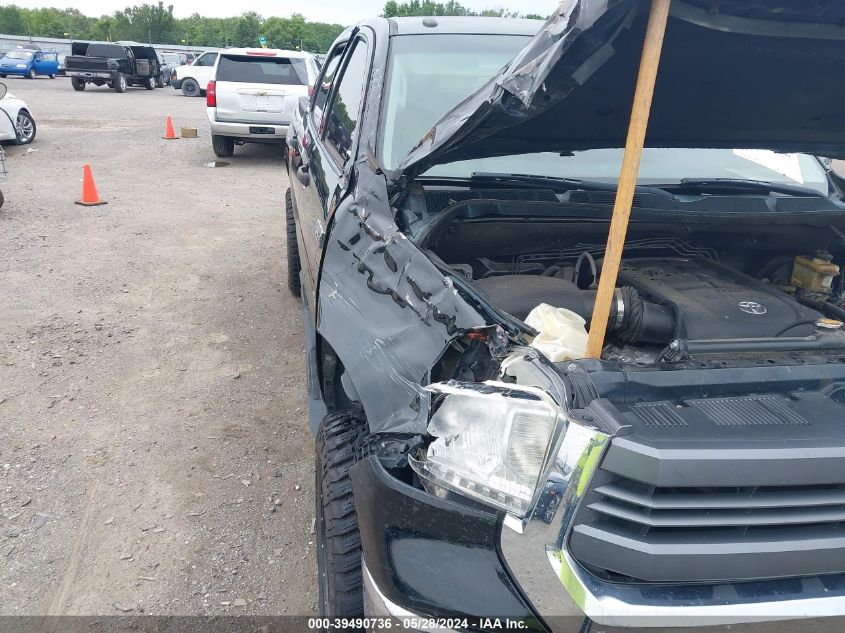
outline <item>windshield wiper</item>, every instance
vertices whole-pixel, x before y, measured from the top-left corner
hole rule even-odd
[[[489,172],[474,172],[471,176],[472,182],[493,182],[542,185],[556,191],[570,191],[574,190],[587,191],[593,191],[616,192],[618,187],[615,182],[606,182],[591,180],[585,180],[561,177]],[[636,192],[640,194],[651,194],[660,196],[665,198],[674,199],[674,195],[661,188],[648,185],[637,185]]]
[[[559,189],[568,190],[578,188],[583,188],[583,181],[574,179],[550,176],[543,176],[527,174],[517,174],[493,172],[473,172],[471,175],[471,181],[537,184],[542,184],[555,189]],[[598,183],[593,183],[604,189],[615,189],[615,186]]]
[[[777,193],[800,197],[815,197],[828,198],[829,196],[814,188],[782,183],[773,183],[768,181],[725,178],[700,179],[696,178],[684,178],[676,185],[656,185],[660,187],[672,191],[698,192],[699,193],[714,190],[720,190],[739,191],[753,193]]]

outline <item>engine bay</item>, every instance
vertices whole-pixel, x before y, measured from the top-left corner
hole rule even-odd
[[[608,324],[607,342],[602,355],[604,359],[648,364],[663,361],[676,361],[692,355],[779,351],[795,352],[845,349],[845,281],[835,253],[845,242],[837,227],[750,225],[738,227],[704,223],[698,216],[693,223],[671,220],[660,224],[631,222]],[[421,243],[495,308],[521,321],[540,303],[570,310],[584,319],[589,330],[605,244],[598,240],[607,224],[578,218],[554,221],[536,217],[537,203],[533,203],[533,216],[520,222],[514,217],[470,217],[458,212],[424,232]],[[472,203],[460,201],[454,208]]]

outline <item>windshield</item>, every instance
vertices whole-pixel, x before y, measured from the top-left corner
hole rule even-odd
[[[780,184],[797,185],[814,189],[825,195],[830,192],[826,171],[815,157],[804,154],[782,154],[766,150],[647,148],[643,152],[638,182],[642,185],[676,184],[682,179],[734,179],[763,181]],[[456,178],[469,178],[473,173],[488,172],[556,177],[616,183],[621,169],[623,149],[595,149],[562,156],[556,153],[541,153],[496,157],[454,162],[432,167],[423,175]]]
[[[27,60],[32,59],[33,53],[29,51],[14,50],[7,53],[5,57],[12,59]]]
[[[382,163],[389,168],[395,168],[398,163],[438,119],[495,75],[529,40],[531,36],[494,34],[486,35],[445,34],[395,36],[391,40],[391,58],[384,101],[380,151]]]
[[[222,55],[219,62],[216,80],[222,82],[232,82],[289,85],[309,85],[308,74],[305,59],[299,58],[263,57],[257,57],[237,55]]]
[[[178,54],[168,53],[162,53],[161,56],[164,61],[169,64],[173,64],[178,65],[180,64],[180,57]]]

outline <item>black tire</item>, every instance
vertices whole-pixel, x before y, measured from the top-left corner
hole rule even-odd
[[[315,463],[315,489],[319,600],[321,617],[354,618],[363,617],[363,601],[360,536],[349,470],[358,460],[357,447],[366,430],[366,423],[360,410],[346,410],[326,415],[317,433]]]
[[[5,199],[3,194],[1,190],[0,192],[0,209],[3,206]]]
[[[194,79],[188,78],[183,81],[181,86],[181,90],[184,96],[191,97],[195,97],[200,96],[201,91],[199,85]]]
[[[86,82],[81,79],[77,77],[71,77],[71,82],[72,86],[75,91],[81,91],[85,90]]]
[[[15,144],[20,145],[25,145],[33,142],[36,137],[37,127],[34,119],[30,113],[25,109],[21,109],[16,118],[16,125],[18,130],[17,137]]]
[[[164,76],[163,74],[159,74],[156,79],[155,82],[155,86],[158,88],[163,88],[165,85],[165,81]]]
[[[57,76],[54,74],[49,74],[49,78],[52,79],[53,79]]]
[[[152,77],[149,77],[144,81],[143,86],[148,90],[154,90],[156,86],[156,81],[155,77],[150,76]]]
[[[0,78],[1,78],[5,79],[7,76],[6,74],[2,73],[0,73]]]
[[[121,93],[125,92],[127,85],[127,81],[125,75],[122,73],[118,73],[113,82],[112,81],[114,92]]]
[[[36,79],[37,75],[37,74],[34,68],[31,68],[27,74],[27,78],[32,80]]]
[[[234,152],[235,139],[233,137],[217,135],[212,135],[212,144],[215,155],[219,157],[231,157]]]
[[[287,188],[285,196],[286,230],[287,275],[287,282],[290,292],[297,297],[301,297],[301,287],[300,278],[301,264],[299,256],[296,228],[291,189]]]
[[[546,507],[543,514],[543,519],[548,525],[552,522],[555,513],[560,503],[560,499],[561,498],[557,497],[549,502]]]

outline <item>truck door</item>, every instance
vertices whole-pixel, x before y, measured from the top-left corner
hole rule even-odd
[[[336,205],[343,193],[341,189],[344,172],[352,152],[352,138],[357,126],[370,64],[370,46],[364,35],[360,32],[341,49],[337,45],[327,58],[323,73],[315,86],[316,91],[303,136],[299,141],[302,163],[291,186],[296,197],[298,244],[305,252],[307,263],[303,260],[303,269],[308,271],[305,276],[307,299],[312,315],[317,318],[316,304],[319,269],[326,230]]]

